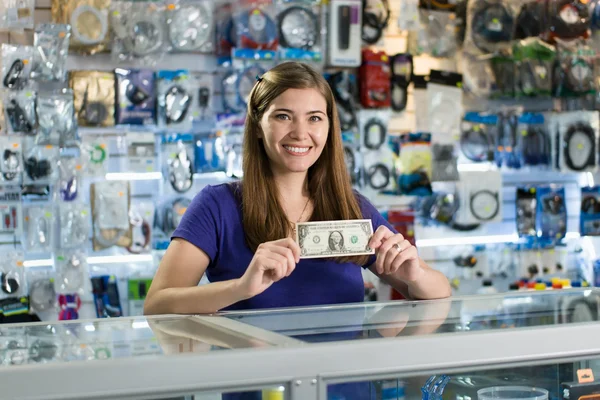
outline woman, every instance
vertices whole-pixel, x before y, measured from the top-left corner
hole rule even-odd
[[[451,292],[448,281],[442,274],[426,265],[418,256],[416,248],[395,231],[366,199],[352,190],[345,164],[337,110],[331,90],[322,76],[307,65],[295,62],[288,62],[276,66],[258,79],[249,97],[243,148],[243,180],[239,183],[208,186],[195,197],[174,234],[145,300],[145,314],[181,313],[185,314],[212,313],[217,311],[357,302],[363,301],[364,287],[360,266],[367,268],[410,299],[430,299],[448,297]],[[369,243],[377,255],[326,259],[299,259],[301,249],[293,239],[295,222],[370,218],[376,230]],[[205,273],[211,283],[197,286]]]

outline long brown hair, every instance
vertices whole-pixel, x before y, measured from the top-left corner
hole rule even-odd
[[[243,224],[248,245],[254,252],[260,243],[281,239],[288,236],[292,226],[281,206],[270,164],[261,136],[260,122],[264,113],[272,101],[288,89],[316,89],[325,97],[329,122],[328,138],[321,155],[308,171],[308,188],[314,207],[310,220],[315,221],[358,219],[363,217],[356,197],[353,192],[350,179],[344,159],[343,147],[338,114],[333,95],[327,82],[322,76],[308,65],[297,62],[285,62],[274,67],[257,80],[249,96],[243,144],[243,169],[242,204]],[[352,262],[362,265],[367,262],[368,257],[348,257],[335,259],[341,262]]]

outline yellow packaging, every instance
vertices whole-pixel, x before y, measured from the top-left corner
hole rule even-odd
[[[115,80],[113,72],[91,71],[71,71],[69,74],[69,85],[73,91],[74,97],[74,106],[75,112],[79,126],[104,126],[102,127],[114,126],[115,122]]]
[[[77,53],[84,54],[93,54],[109,50],[110,40],[110,28],[109,9],[111,4],[111,0],[53,0],[51,10],[53,22],[58,23],[67,24],[71,25],[72,33],[70,40],[70,49]]]

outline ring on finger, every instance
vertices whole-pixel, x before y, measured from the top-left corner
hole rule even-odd
[[[401,243],[398,243],[394,245],[394,246],[398,252],[399,253],[401,253],[403,250],[400,244]]]

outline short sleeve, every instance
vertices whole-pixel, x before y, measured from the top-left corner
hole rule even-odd
[[[187,210],[185,212],[177,228],[172,235],[171,239],[176,238],[181,238],[191,243],[205,252],[213,263],[218,254],[218,239],[220,235],[218,222],[221,218],[219,204],[214,192],[216,190],[210,186],[206,186],[202,191],[195,196]]]
[[[360,208],[362,212],[364,219],[371,219],[373,226],[373,230],[375,231],[382,225],[387,227],[394,233],[398,233],[396,229],[382,216],[368,199],[362,195],[356,192],[356,197],[359,203]],[[368,268],[375,262],[376,258],[375,256],[371,256],[369,260],[364,266],[364,268]]]

